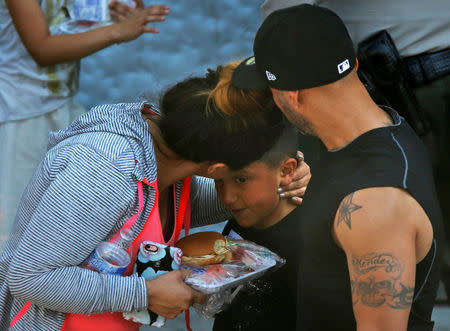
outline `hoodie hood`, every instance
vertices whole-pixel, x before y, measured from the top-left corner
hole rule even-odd
[[[153,182],[156,178],[156,162],[154,156],[152,140],[148,125],[142,116],[142,110],[144,106],[159,115],[160,113],[158,109],[152,105],[145,102],[140,103],[125,103],[109,105],[104,105],[95,107],[78,117],[69,127],[53,132],[49,132],[49,137],[48,150],[62,144],[72,144],[76,138],[82,135],[90,135],[85,141],[89,141],[91,146],[97,150],[108,150],[111,146],[104,146],[102,136],[111,134],[116,135],[122,142],[124,137],[135,155],[136,166],[133,173],[138,181],[145,179]]]

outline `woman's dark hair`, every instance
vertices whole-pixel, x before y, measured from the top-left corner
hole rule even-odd
[[[282,114],[274,104],[270,90],[241,90],[231,85],[231,76],[234,69],[239,63],[233,62],[223,67],[219,66],[216,70],[208,70],[207,76],[189,78],[168,89],[162,97],[160,104],[162,115],[157,121],[163,137],[169,147],[182,158],[196,162],[212,161],[225,163],[233,170],[237,170],[261,158],[267,151],[273,147],[283,131],[287,123]]]

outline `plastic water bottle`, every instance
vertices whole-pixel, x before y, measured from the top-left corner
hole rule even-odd
[[[82,266],[91,270],[106,274],[120,275],[124,273],[131,261],[131,252],[126,252],[131,243],[133,238],[133,231],[128,229],[122,229],[119,236],[114,237],[109,241],[100,242]]]

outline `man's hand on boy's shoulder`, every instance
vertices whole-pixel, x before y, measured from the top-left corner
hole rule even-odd
[[[298,163],[298,165],[295,171],[293,181],[289,184],[285,186],[279,188],[279,194],[281,198],[285,199],[289,199],[293,204],[300,205],[303,201],[303,197],[306,191],[309,182],[311,178],[311,174],[309,165],[304,161],[304,156],[302,152],[298,151],[296,156]]]

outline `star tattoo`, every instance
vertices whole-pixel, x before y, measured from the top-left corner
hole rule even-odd
[[[342,222],[344,222],[351,230],[351,213],[352,213],[357,210],[362,208],[363,207],[352,202],[352,200],[354,193],[352,193],[345,197],[340,206],[338,212],[337,225],[338,225]]]

